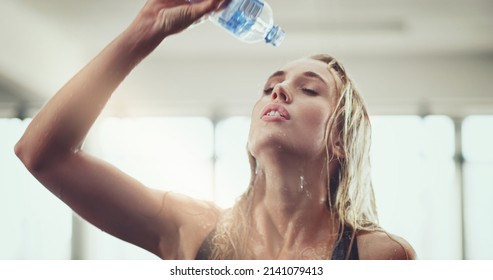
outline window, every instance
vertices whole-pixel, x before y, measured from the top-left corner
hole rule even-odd
[[[373,185],[376,193],[377,209],[382,227],[390,232],[405,238],[412,244],[420,259],[461,259],[460,191],[455,182],[455,168],[453,159],[454,149],[454,127],[451,119],[443,116],[431,116],[423,118],[416,116],[381,116],[372,118],[373,139],[372,148]]]
[[[492,216],[493,212],[493,134],[493,116],[472,116],[465,119],[462,127],[463,137],[463,149],[465,161],[464,170],[464,209],[466,257],[469,259],[493,259],[493,241],[491,237],[491,232],[493,232],[493,220]]]
[[[216,152],[217,156],[216,165],[216,202],[222,207],[231,207],[239,196],[248,188],[250,177],[250,169],[247,151],[247,141],[250,123],[250,119],[246,117],[234,117],[218,122],[216,130]]]
[[[0,259],[69,259],[71,255],[72,213],[70,209],[42,186],[24,167],[20,161],[15,155],[13,149],[29,122],[15,119],[0,119],[0,196],[1,200],[0,207],[0,229],[1,233],[0,244]]]

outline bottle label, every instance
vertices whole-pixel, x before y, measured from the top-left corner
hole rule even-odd
[[[261,13],[264,6],[263,2],[259,0],[241,0],[239,1],[232,1],[229,5],[220,15],[218,21],[222,25],[231,32],[237,35],[240,35],[245,32],[249,30],[255,23],[257,18]]]

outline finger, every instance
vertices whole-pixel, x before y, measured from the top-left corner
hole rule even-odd
[[[221,1],[219,5],[218,10],[224,9],[232,0],[225,0]]]
[[[190,0],[198,2],[191,5],[191,17],[195,20],[196,20],[202,17],[207,14],[224,7],[232,0]]]

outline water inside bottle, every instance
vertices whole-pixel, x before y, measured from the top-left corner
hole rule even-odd
[[[220,24],[236,35],[240,35],[245,32],[249,30],[255,23],[257,18],[261,13],[264,6],[264,3],[257,0],[248,0],[246,1],[241,1],[239,9],[237,8],[238,4],[236,3],[231,3],[227,9],[222,12],[218,20]]]

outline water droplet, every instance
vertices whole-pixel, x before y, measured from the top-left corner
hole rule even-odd
[[[308,191],[305,191],[307,197],[310,199],[312,198],[312,196],[311,192],[307,190]]]

